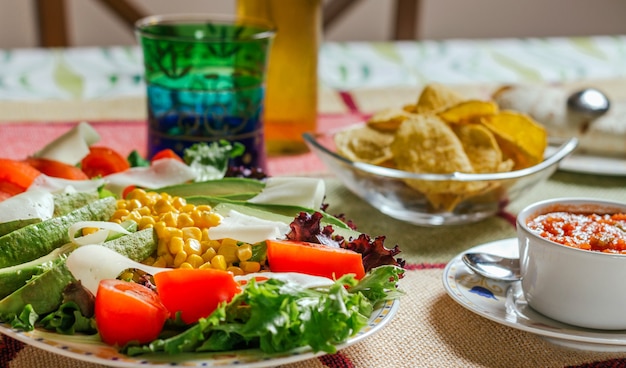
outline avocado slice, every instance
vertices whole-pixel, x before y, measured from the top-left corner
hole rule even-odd
[[[8,321],[20,313],[29,303],[37,314],[42,315],[52,312],[62,304],[62,293],[65,287],[75,280],[72,274],[66,266],[66,257],[60,257],[58,262],[54,262],[52,266],[43,272],[29,280],[22,287],[0,300],[0,320]],[[149,228],[102,243],[107,247],[136,261],[143,261],[156,250],[158,241],[154,229]]]
[[[56,248],[69,242],[68,228],[74,223],[81,221],[106,221],[111,217],[116,208],[116,199],[112,197],[107,197],[88,204],[63,216],[53,218],[26,226],[0,237],[0,267],[9,267],[33,260],[49,253]]]
[[[26,284],[27,281],[33,277],[40,274],[53,267],[56,263],[61,261],[62,257],[70,252],[74,249],[74,244],[67,244],[54,250],[48,254],[32,261],[17,265],[0,269],[0,300]]]
[[[232,177],[228,177],[217,180],[213,180],[183,184],[154,189],[157,192],[165,192],[173,196],[185,197],[194,196],[226,197],[239,200],[247,200],[259,194],[265,187],[265,183],[255,179],[238,178]]]

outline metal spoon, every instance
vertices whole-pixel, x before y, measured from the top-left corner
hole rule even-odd
[[[604,93],[594,88],[586,88],[571,94],[567,100],[567,105],[570,110],[583,116],[590,119],[594,119],[606,113],[610,108],[610,100]]]
[[[462,257],[463,262],[472,270],[480,275],[494,280],[509,281],[516,281],[521,280],[520,266],[519,259],[515,258],[508,258],[485,253],[465,253]]]

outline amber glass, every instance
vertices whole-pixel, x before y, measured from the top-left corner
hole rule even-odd
[[[303,132],[315,131],[317,114],[317,59],[321,28],[321,0],[237,0],[237,15],[249,18],[256,18],[273,23],[277,31],[271,50],[266,82],[265,119],[265,135],[268,154],[296,153],[306,151],[306,146],[302,137]]]

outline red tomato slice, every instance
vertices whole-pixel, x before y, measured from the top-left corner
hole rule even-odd
[[[182,158],[176,153],[173,150],[169,149],[164,149],[158,152],[152,157],[151,162],[153,162],[160,159],[166,158],[170,158],[175,159],[181,162],[184,162]]]
[[[30,186],[37,176],[41,175],[41,172],[27,163],[15,160],[0,158],[0,182],[3,183],[6,188],[10,188],[10,190],[3,190],[9,193],[16,194],[23,192]]]
[[[25,160],[24,161],[41,172],[49,176],[73,180],[88,180],[89,178],[80,168],[58,161],[41,158],[30,157]]]
[[[165,322],[169,317],[169,313],[155,292],[140,284],[119,280],[102,280],[99,285],[95,301],[95,315],[97,327],[102,340],[108,344],[122,346],[132,341],[136,341],[140,343],[147,343],[157,338],[162,329]]]
[[[20,193],[24,192],[24,188],[21,187],[13,183],[6,181],[0,181],[0,192],[5,193],[7,198]]]
[[[239,286],[230,272],[213,269],[175,269],[170,271],[157,273],[154,279],[160,299],[170,312],[173,318],[179,311],[182,320],[188,324],[194,323],[199,319],[209,316],[222,302],[229,302],[240,290]]]
[[[271,272],[296,272],[335,279],[347,274],[354,274],[357,279],[361,279],[365,274],[362,258],[361,254],[355,252],[347,249],[331,247],[319,244],[298,241],[276,240],[267,240],[267,258]]]
[[[130,168],[130,165],[126,159],[119,153],[107,147],[96,147],[92,146],[88,155],[84,157],[81,163],[81,167],[87,176],[91,178],[99,176],[104,176],[126,170]]]

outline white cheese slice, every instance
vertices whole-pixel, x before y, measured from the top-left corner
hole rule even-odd
[[[287,233],[290,229],[289,225],[282,222],[267,220],[256,217],[243,214],[234,210],[230,210],[227,216],[222,219],[219,225],[209,228],[208,233],[210,239],[215,240],[230,238],[252,244],[260,242],[269,239],[279,239],[284,238]]]
[[[33,189],[13,196],[1,202],[0,203],[0,223],[18,220],[38,218],[43,221],[51,218],[54,211],[54,197],[50,192],[39,189]]]
[[[32,184],[29,186],[28,191],[35,189],[43,190],[53,193],[90,192],[95,191],[104,184],[104,179],[77,180],[73,180],[53,177],[41,174],[36,177]]]
[[[282,281],[295,283],[305,288],[325,288],[333,285],[334,281],[328,278],[321,276],[317,276],[293,272],[260,272],[258,273],[252,273],[244,275],[235,276],[235,280],[239,282],[244,281],[248,281],[254,278],[263,279],[277,279]]]
[[[89,146],[99,141],[100,137],[96,130],[86,122],[82,122],[77,125],[47,145],[42,149],[34,154],[34,156],[63,162],[67,164],[74,165],[80,162],[89,152]]]
[[[101,221],[80,221],[71,225],[68,230],[68,234],[71,242],[77,245],[98,244],[104,243],[110,234],[120,233],[127,235],[132,234],[119,224],[113,222]],[[76,236],[83,228],[97,228],[98,230],[90,234],[82,236]]]
[[[323,179],[302,177],[271,177],[267,179],[265,187],[258,195],[248,200],[248,202],[255,203],[292,205],[304,207],[312,209],[319,209],[323,201],[325,193],[325,185]]]
[[[164,158],[153,162],[150,167],[136,167],[104,177],[106,183],[105,188],[121,197],[124,189],[129,186],[133,185],[144,188],[152,189],[184,183],[194,179],[197,175],[187,165],[177,160],[169,158]]]

